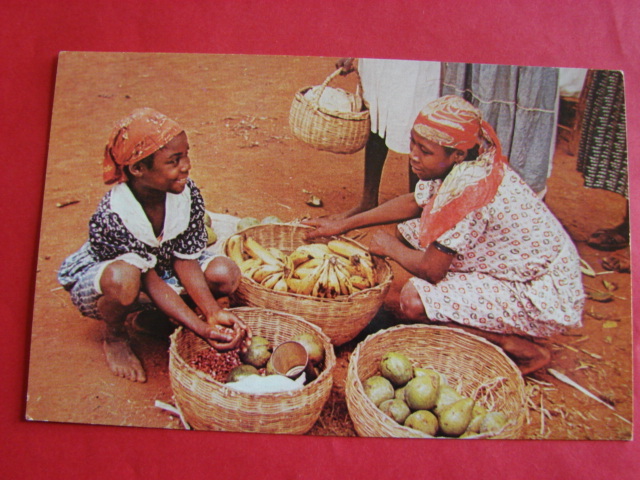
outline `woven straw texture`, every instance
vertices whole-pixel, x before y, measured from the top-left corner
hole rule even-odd
[[[301,333],[313,333],[321,340],[325,351],[324,369],[318,377],[300,390],[270,394],[250,394],[229,389],[209,375],[190,366],[190,362],[200,351],[209,348],[208,344],[188,330],[180,328],[171,335],[169,366],[170,378],[175,400],[185,419],[194,429],[201,430],[293,434],[303,434],[312,428],[330,394],[333,382],[332,375],[336,360],[334,351],[327,337],[315,326],[294,315],[253,308],[236,308],[231,310],[250,326],[254,334],[267,338],[275,346]]]
[[[294,97],[290,111],[289,123],[293,133],[297,138],[315,148],[320,150],[343,154],[355,153],[364,147],[369,136],[371,123],[369,113],[367,109],[357,112],[341,112],[327,109],[320,106],[318,100],[321,94],[315,99],[310,100],[305,97],[305,93],[314,87],[306,87],[297,92]],[[321,92],[340,73],[342,69],[338,69],[323,82]],[[345,92],[348,96],[359,95],[360,87],[356,93]]]
[[[497,347],[480,337],[453,328],[424,325],[403,325],[381,331],[368,337],[356,347],[350,359],[346,384],[346,399],[349,413],[358,435],[365,437],[402,437],[425,438],[429,437],[416,430],[401,426],[377,408],[365,394],[362,382],[371,376],[379,374],[379,364],[384,354],[390,351],[399,352],[407,356],[416,367],[432,368],[446,376],[449,384],[457,388],[462,395],[476,399],[477,403],[493,411],[502,411],[510,421],[498,434],[479,436],[475,438],[507,438],[514,439],[519,437],[525,420],[525,399],[524,382],[515,364]]]
[[[277,292],[267,288],[248,278],[243,277],[238,288],[233,296],[233,303],[285,312],[300,316],[306,320],[320,327],[336,346],[344,344],[355,337],[364,329],[379,310],[390,287],[393,277],[391,266],[386,260],[374,256],[374,265],[376,286],[348,296],[340,296],[334,299],[328,299],[290,293]],[[244,234],[253,238],[264,247],[275,247],[288,254],[304,243],[304,233],[313,227],[289,224],[269,224],[256,226],[243,230]],[[340,238],[362,247],[359,243],[344,237]],[[222,250],[226,252],[226,244]]]

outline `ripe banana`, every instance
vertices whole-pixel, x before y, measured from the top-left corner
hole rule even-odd
[[[307,254],[312,258],[321,259],[330,254],[331,252],[327,245],[319,243],[315,243],[311,244],[305,244],[300,246],[295,250]]]
[[[312,258],[312,259],[306,261],[298,265],[296,269],[315,269],[315,268],[323,263],[323,259],[316,258]]]
[[[352,271],[355,275],[363,277],[369,283],[369,287],[375,285],[375,274],[372,262],[366,261],[368,260],[357,255],[353,255],[351,258],[351,261],[353,268],[349,270]]]
[[[272,255],[283,263],[285,263],[287,256],[279,249],[275,247],[269,247],[268,250]]]
[[[262,265],[262,261],[259,259],[250,258],[241,262],[239,266],[242,273],[245,274],[253,268],[256,268]]]
[[[280,272],[273,273],[264,278],[262,282],[261,281],[261,285],[265,287],[265,288],[274,289],[275,285],[281,280],[283,280],[283,275],[282,271],[278,271]]]
[[[282,273],[282,266],[265,264],[257,268],[253,274],[252,277],[256,282],[261,283],[270,275],[276,273]]]
[[[353,291],[353,286],[350,279],[350,275],[346,268],[340,262],[336,262],[336,264],[334,267],[339,284],[340,288],[340,295],[350,295]]]
[[[270,251],[261,245],[251,237],[246,237],[244,243],[244,247],[248,254],[252,257],[261,259],[265,263],[271,265],[278,266],[282,266],[284,262],[282,262],[271,254]]]
[[[312,291],[323,271],[323,263],[315,268],[311,274],[301,278],[296,290],[296,293],[307,295],[312,294]]]
[[[289,290],[294,293],[298,293],[301,289],[303,279],[292,277],[286,278],[285,276],[285,280]]]
[[[296,267],[312,258],[307,252],[297,249],[291,253],[288,257],[292,264]]]
[[[281,276],[278,281],[277,281],[273,287],[273,290],[279,292],[288,292],[288,286],[284,277],[285,276]]]
[[[313,287],[311,292],[312,296],[324,297],[325,293],[327,289],[328,277],[328,272],[329,262],[327,258],[319,268],[320,270],[320,274],[317,281]]]
[[[273,273],[263,280],[261,284],[263,287],[273,289],[279,281],[283,279],[282,272],[277,272],[279,273]]]
[[[364,278],[358,275],[350,277],[350,281],[353,287],[354,287],[361,290],[364,289],[371,287],[371,286],[368,281]]]
[[[363,248],[360,247],[352,243],[342,240],[330,240],[326,246],[333,252],[343,256],[343,257],[350,258],[355,255],[365,258],[371,261],[371,254]]]
[[[234,261],[237,265],[241,265],[244,260],[243,251],[243,239],[241,235],[232,235],[227,242],[227,254],[230,259]]]
[[[334,298],[339,295],[340,295],[341,291],[340,284],[336,273],[335,266],[335,261],[331,262],[332,258],[330,258],[329,264],[327,268],[328,272],[327,275],[327,288],[325,294],[325,298]]]

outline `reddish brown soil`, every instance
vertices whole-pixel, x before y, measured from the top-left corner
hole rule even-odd
[[[363,152],[345,156],[319,152],[292,137],[288,125],[288,113],[294,93],[302,87],[319,84],[331,71],[334,59],[322,58],[167,55],[66,54],[61,57],[52,124],[50,153],[46,181],[30,361],[27,415],[32,420],[169,428],[182,428],[178,419],[153,405],[156,400],[173,403],[167,365],[167,341],[135,335],[133,345],[148,372],[148,383],[134,384],[110,375],[101,348],[101,323],[81,317],[56,282],[56,270],[64,258],[85,242],[88,219],[106,190],[100,179],[101,153],[112,124],[135,107],[151,106],[178,120],[186,128],[192,148],[192,176],[201,187],[209,211],[245,216],[276,215],[285,220],[335,213],[351,207],[360,194]],[[606,303],[587,301],[583,327],[542,342],[554,352],[551,365],[615,407],[615,411],[555,379],[543,369],[526,380],[530,401],[524,438],[573,439],[630,439],[632,410],[630,275],[616,273],[584,278],[587,290],[604,290],[603,279],[618,285],[613,301]],[[604,254],[585,245],[588,234],[598,228],[614,226],[622,220],[625,200],[615,194],[583,188],[581,175],[575,172],[575,157],[568,155],[561,139],[546,200],[576,242],[582,257],[599,273]],[[310,435],[355,435],[344,400],[344,382],[349,355],[355,345],[371,327],[353,342],[336,349],[338,359],[333,393]],[[381,202],[407,191],[407,160],[393,153],[387,161],[381,191]],[[399,289],[408,276],[394,264],[396,277],[384,310],[393,311]],[[307,206],[308,191],[322,198],[324,208]],[[353,79],[339,79],[339,86],[353,87]],[[56,204],[70,200],[79,202],[59,209]],[[389,316],[381,315],[379,325]]]

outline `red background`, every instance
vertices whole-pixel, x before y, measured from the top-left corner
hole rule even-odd
[[[36,0],[29,2],[5,0],[0,11],[3,69],[0,76],[2,149],[1,210],[2,217],[0,295],[0,339],[1,431],[0,461],[2,478],[238,478],[576,478],[637,478],[638,442],[478,441],[474,442],[356,439],[204,433],[27,422],[23,420],[32,302],[43,187],[57,54],[61,50],[271,54],[330,56],[364,56],[489,63],[622,69],[626,77],[632,217],[640,174],[634,160],[640,151],[640,114],[640,32],[637,26],[640,5],[633,0],[471,2],[459,0],[335,1],[244,0],[228,1],[124,1]],[[635,292],[634,311],[640,306]]]

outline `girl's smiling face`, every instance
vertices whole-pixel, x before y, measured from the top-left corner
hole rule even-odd
[[[444,147],[421,136],[412,129],[410,140],[410,152],[409,157],[411,170],[417,175],[420,180],[426,180],[443,179],[450,171],[454,165],[464,160],[466,152],[459,150],[455,150],[450,153],[446,151]]]
[[[191,167],[191,163],[188,155],[189,149],[189,145],[186,133],[182,132],[175,137],[163,147],[154,153],[152,166],[148,167],[144,164],[140,162],[131,168],[132,173],[136,179],[139,186],[147,189],[178,194],[182,192],[185,188]]]

